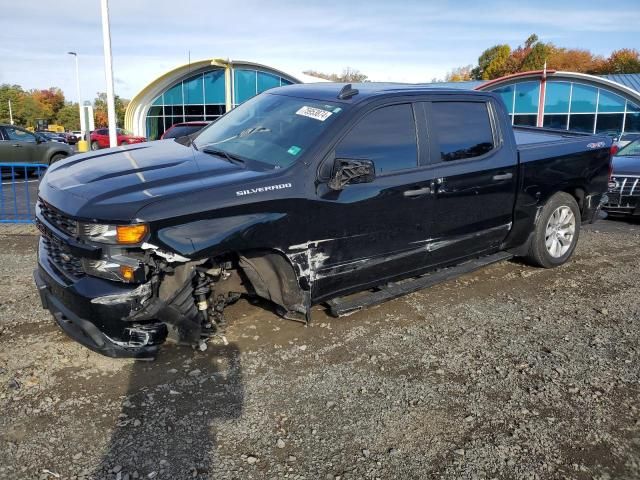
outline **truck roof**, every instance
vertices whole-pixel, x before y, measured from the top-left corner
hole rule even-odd
[[[373,82],[359,83],[329,83],[294,84],[269,90],[270,93],[309,98],[334,102],[358,103],[370,98],[396,94],[405,95],[430,93],[439,94],[463,94],[487,95],[487,92],[479,92],[471,90],[463,90],[452,88],[439,88],[432,85],[417,84]],[[345,88],[348,92],[348,86],[358,91],[358,93],[343,99],[338,97]]]

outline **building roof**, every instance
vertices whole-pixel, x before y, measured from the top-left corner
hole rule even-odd
[[[602,77],[615,82],[621,84],[638,92],[640,92],[640,73],[636,73],[634,74],[618,74],[600,75]]]

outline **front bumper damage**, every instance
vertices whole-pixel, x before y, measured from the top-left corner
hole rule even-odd
[[[140,286],[117,285],[112,282],[89,276],[84,277],[75,282],[70,282],[63,276],[55,271],[46,261],[39,261],[38,267],[34,272],[34,279],[44,308],[49,310],[57,323],[68,336],[90,349],[106,356],[120,358],[154,358],[161,344],[167,339],[167,328],[165,324],[157,321],[137,322],[129,319],[133,311],[141,308],[149,295],[150,289],[144,285]]]

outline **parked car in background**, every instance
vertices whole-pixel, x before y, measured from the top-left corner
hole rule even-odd
[[[98,129],[91,133],[91,150],[97,150],[103,148],[109,148],[110,144],[109,139],[109,131],[106,127],[102,129]],[[134,135],[130,132],[124,129],[118,128],[117,131],[117,146],[145,142],[147,138]]]
[[[47,140],[49,141],[53,141],[63,143],[68,143],[68,142],[65,135],[61,133],[46,131],[39,131],[35,134],[43,137]]]
[[[74,145],[79,141],[80,137],[76,135],[73,132],[69,131],[64,133],[64,135],[67,141],[70,145]]]
[[[207,121],[193,121],[187,122],[177,123],[173,125],[168,129],[164,132],[160,139],[164,139],[177,138],[189,135],[198,132],[211,123]]]
[[[627,144],[618,151],[613,158],[612,165],[612,174],[608,194],[608,201],[603,208],[606,212],[612,215],[636,216],[640,214],[640,137]]]
[[[0,124],[0,162],[15,163],[52,164],[74,153],[73,149],[65,143],[50,140],[39,133],[33,133],[23,128],[7,124]]]

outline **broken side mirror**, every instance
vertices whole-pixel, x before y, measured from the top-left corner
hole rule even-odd
[[[334,190],[342,190],[346,184],[365,183],[369,183],[373,181],[375,177],[375,167],[373,161],[361,159],[351,159],[337,158],[334,163],[333,173],[328,183],[329,187]]]

